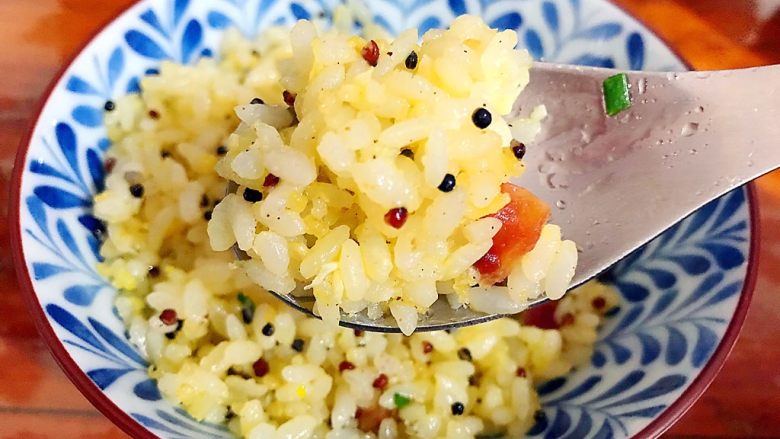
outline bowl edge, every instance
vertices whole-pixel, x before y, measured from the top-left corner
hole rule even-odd
[[[55,333],[38,300],[26,263],[22,241],[22,231],[20,218],[21,184],[30,143],[43,111],[49,101],[54,90],[77,59],[91,43],[115,21],[143,3],[143,1],[132,3],[122,8],[99,25],[66,57],[66,61],[46,86],[26,127],[15,156],[11,179],[12,185],[9,200],[9,224],[11,228],[9,235],[11,254],[17,281],[28,311],[32,315],[37,331],[46,342],[47,349],[58,365],[68,378],[93,406],[124,432],[134,438],[157,438],[154,434],[120,408],[98,388],[73,360]]]
[[[141,1],[124,7],[95,28],[72,53],[67,56],[67,62],[57,72],[44,90],[20,141],[11,178],[12,186],[9,201],[9,223],[13,228],[9,235],[15,274],[28,312],[32,314],[37,331],[44,339],[51,355],[68,378],[93,406],[122,430],[134,438],[156,438],[156,436],[120,408],[98,388],[73,360],[55,333],[36,296],[22,247],[22,232],[20,220],[21,184],[30,141],[39,122],[42,112],[49,100],[53,91],[82,52],[116,20],[146,2]],[[694,404],[710,385],[724,365],[735,344],[742,329],[756,283],[760,238],[759,210],[755,187],[752,182],[745,185],[749,212],[750,245],[748,251],[747,270],[739,301],[726,331],[714,353],[693,381],[673,403],[634,436],[638,438],[657,437],[673,426]],[[625,16],[639,24],[643,29],[657,38],[689,71],[694,69],[681,53],[642,19],[628,12],[625,8],[611,0],[605,0],[606,3],[620,10]]]

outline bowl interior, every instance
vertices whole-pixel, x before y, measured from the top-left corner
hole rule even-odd
[[[233,25],[249,36],[266,26],[319,16],[337,3],[332,0],[224,0],[205,2],[143,0],[126,11],[89,43],[55,84],[17,161],[14,209],[16,217],[15,252],[20,279],[43,334],[66,373],[101,411],[134,436],[193,437],[229,437],[224,427],[198,423],[162,399],[154,382],[146,377],[146,360],[125,340],[123,324],[113,310],[114,289],[95,270],[103,225],[90,215],[91,199],[103,186],[102,154],[110,146],[101,123],[104,101],[138,89],[138,78],[167,58],[186,63],[217,53],[221,31]],[[550,437],[622,437],[659,432],[681,414],[711,379],[736,335],[750,292],[751,216],[746,189],[737,190],[715,201],[616,266],[608,276],[622,294],[623,303],[602,328],[591,365],[539,387],[546,417],[540,418],[530,435]],[[521,43],[538,59],[628,69],[683,70],[681,62],[649,31],[605,0],[415,0],[367,1],[376,20],[394,34],[410,26],[424,30],[445,25],[462,12],[480,15],[493,27],[517,29]]]

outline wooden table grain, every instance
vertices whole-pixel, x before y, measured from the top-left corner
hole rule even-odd
[[[47,85],[63,65],[93,33],[128,5],[131,0],[0,0],[0,177],[0,360],[0,438],[103,438],[124,437],[123,433],[92,407],[57,367],[37,333],[22,302],[8,252],[7,203],[10,171],[18,144]],[[665,436],[672,438],[719,438],[780,437],[780,343],[777,339],[780,314],[780,174],[776,173],[760,179],[757,184],[761,213],[761,247],[758,283],[742,334],[718,377],[695,405]],[[780,62],[780,2],[775,0],[614,0],[621,6],[652,28],[696,69],[714,69],[753,66]]]

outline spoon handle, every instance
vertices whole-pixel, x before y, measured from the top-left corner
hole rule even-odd
[[[582,283],[668,228],[709,201],[755,178],[780,166],[780,65],[729,71],[666,73],[628,72],[632,98],[632,107],[614,117],[607,117],[603,109],[602,81],[618,71],[613,70],[539,64],[532,70],[529,88],[521,94],[522,112],[539,103],[545,104],[549,114],[537,142],[529,146],[525,161],[530,170],[518,182],[558,207],[553,213],[552,222],[560,224],[566,236],[580,245],[580,261],[573,285]]]

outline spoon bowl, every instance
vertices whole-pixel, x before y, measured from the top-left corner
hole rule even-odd
[[[518,112],[528,111],[538,104],[546,105],[548,115],[534,144],[529,146],[524,161],[528,170],[515,183],[525,187],[553,206],[551,221],[560,225],[565,237],[578,243],[580,256],[572,288],[590,279],[712,200],[780,166],[780,150],[776,146],[780,128],[780,65],[728,71],[655,72],[627,72],[633,106],[611,118],[604,111],[602,84],[605,79],[616,74],[619,70],[539,63],[532,68],[530,86],[520,95]]]
[[[523,158],[527,171],[513,182],[528,189],[553,207],[551,222],[560,224],[566,238],[578,243],[579,261],[570,289],[591,279],[710,201],[780,166],[780,151],[774,144],[780,136],[780,66],[709,72],[627,72],[611,69],[543,63],[536,63],[532,69],[530,83],[520,96],[514,113],[526,114],[539,105],[545,105],[548,115],[542,126],[542,131]],[[441,295],[427,312],[419,317],[417,331],[447,330],[486,322],[506,315],[485,313],[467,308],[452,308]],[[620,73],[626,73],[630,86],[632,107],[614,116],[608,116],[604,110],[603,80]],[[354,314],[342,313],[340,325],[356,329],[379,332],[401,332],[391,315],[372,320],[365,311]],[[314,297],[301,286],[290,294],[271,293],[292,307],[316,318]],[[543,296],[522,304],[504,304],[518,312],[550,300]],[[246,259],[248,255],[234,246],[238,259]],[[749,150],[740,149],[735,145],[749,145]],[[227,190],[234,193],[238,186],[232,185]]]

